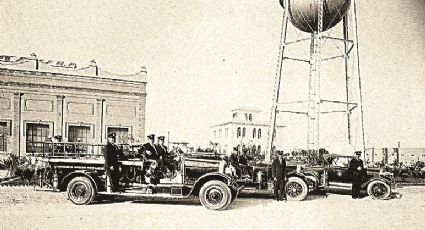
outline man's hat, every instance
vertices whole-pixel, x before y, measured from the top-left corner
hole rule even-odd
[[[165,136],[160,136],[159,135],[158,140],[160,140],[164,141],[165,140]]]
[[[150,139],[154,140],[155,138],[155,134],[151,134],[146,137],[149,139]]]
[[[361,155],[363,153],[360,151],[355,151],[355,155]]]
[[[110,135],[109,133],[107,137],[110,138],[114,138],[115,140],[116,136],[116,133],[110,133]]]

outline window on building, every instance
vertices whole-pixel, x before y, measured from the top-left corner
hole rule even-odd
[[[7,150],[7,142],[9,134],[7,122],[0,122],[0,152],[6,152]]]
[[[223,129],[219,129],[219,132],[218,137],[221,138],[222,130]]]
[[[213,132],[213,138],[216,138],[217,137],[216,133],[217,135],[217,131],[215,129]]]
[[[242,128],[238,127],[237,132],[237,137],[238,139],[241,135],[241,129]]]
[[[254,128],[253,131],[253,139],[257,138],[256,137],[256,128]]]
[[[129,142],[129,128],[115,127],[108,127],[107,134],[108,135],[111,133],[115,133],[116,135],[116,143],[121,144],[128,144]]]
[[[233,118],[236,118],[237,117],[237,113],[233,113]]]
[[[252,121],[252,114],[249,114],[249,121]]]
[[[249,114],[245,113],[245,118],[247,122],[248,119],[248,115]]]
[[[411,157],[415,157],[415,155],[413,154],[411,154]]]
[[[68,131],[68,141],[71,142],[79,142],[88,143],[88,139],[90,138],[91,134],[91,130],[89,126],[71,126],[70,124]]]
[[[246,133],[246,128],[244,127],[242,131],[242,137],[245,137]]]
[[[43,152],[44,143],[47,139],[49,135],[49,125],[47,124],[38,124],[28,123],[26,128],[26,151],[29,153],[39,153]]]
[[[228,135],[228,128],[225,128],[225,136],[227,139]]]
[[[258,134],[257,135],[259,140],[261,137],[261,129],[258,129]]]

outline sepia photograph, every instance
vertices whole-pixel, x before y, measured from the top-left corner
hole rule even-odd
[[[425,229],[425,0],[419,0],[244,0],[179,0],[41,0],[0,0],[0,181],[0,229],[258,229],[354,229],[413,229]]]

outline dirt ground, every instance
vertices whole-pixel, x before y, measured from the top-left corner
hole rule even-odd
[[[166,200],[146,201],[117,200],[113,202],[103,202],[85,206],[78,206],[66,201],[66,193],[59,193],[36,191],[27,187],[0,187],[0,229],[404,229],[424,229],[425,221],[425,187],[408,187],[397,189],[403,194],[403,198],[381,201],[373,200],[368,197],[358,200],[352,200],[350,196],[342,194],[315,195],[302,202],[277,202],[266,196],[256,196],[243,194],[225,211],[210,211],[201,206],[196,198],[185,200]]]

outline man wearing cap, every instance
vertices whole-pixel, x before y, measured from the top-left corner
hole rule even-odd
[[[356,151],[355,154],[355,158],[354,158],[350,161],[348,170],[349,174],[352,178],[353,183],[352,184],[352,198],[355,199],[360,198],[360,193],[361,185],[363,181],[365,172],[365,170],[363,162],[360,158],[362,152],[360,151]]]
[[[103,152],[105,159],[105,168],[107,172],[107,174],[111,181],[111,188],[112,192],[116,192],[119,191],[119,177],[118,160],[118,156],[119,152],[118,148],[115,144],[116,138],[116,133],[112,133],[107,135],[107,143],[104,149],[103,148]]]
[[[164,172],[165,167],[168,162],[167,163],[166,158],[168,155],[168,150],[166,146],[164,144],[165,136],[159,136],[158,139],[157,144],[154,146],[156,147],[159,158],[159,163],[158,161],[161,171]]]
[[[283,152],[278,152],[278,154],[273,161],[272,166],[272,175],[274,182],[274,191],[275,199],[278,201],[286,200],[286,160],[283,156]]]
[[[158,152],[156,146],[154,145],[155,135],[153,134],[151,134],[147,136],[148,140],[148,142],[144,144],[140,150],[138,151],[144,151],[145,153],[146,158],[152,160],[158,160],[159,158]]]

